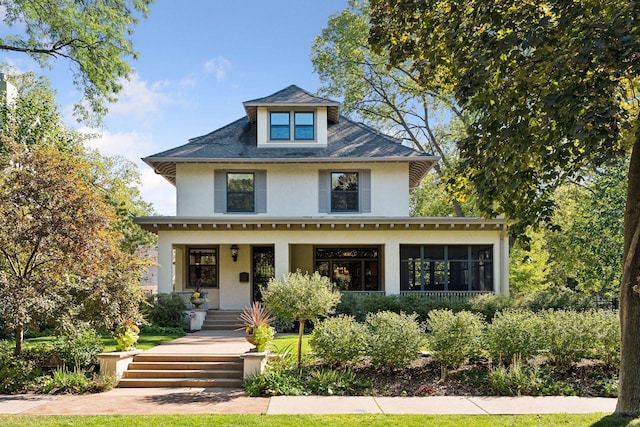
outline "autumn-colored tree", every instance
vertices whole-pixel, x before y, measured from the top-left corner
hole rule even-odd
[[[121,234],[114,226],[116,219],[114,211],[88,183],[89,169],[81,160],[51,147],[19,145],[2,135],[0,141],[8,154],[0,166],[0,298],[0,314],[10,328],[15,330],[15,353],[19,354],[22,349],[24,327],[38,320],[48,320],[62,326],[79,322],[87,322],[93,326],[110,328],[127,319],[139,320],[138,304],[141,300],[141,292],[136,277],[140,261],[120,249]]]
[[[602,165],[631,149],[624,227],[623,271],[620,290],[621,358],[617,413],[640,415],[640,249],[640,114],[637,91],[640,74],[640,2],[632,0],[533,1],[453,0],[372,0],[370,43],[379,51],[386,51],[392,65],[411,59],[424,85],[434,76],[447,76],[446,81],[453,85],[457,103],[475,115],[466,138],[460,142],[461,169],[458,175],[471,183],[480,198],[482,211],[488,215],[504,214],[518,233],[541,222],[551,224],[555,208],[553,193],[566,179],[579,179],[584,168]]]

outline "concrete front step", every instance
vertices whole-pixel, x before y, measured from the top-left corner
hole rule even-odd
[[[165,370],[213,370],[217,369],[224,370],[238,370],[241,372],[243,368],[243,362],[186,362],[137,362],[131,362],[128,367],[129,370],[152,370],[156,371]]]
[[[216,387],[241,387],[243,382],[243,374],[244,362],[239,356],[229,355],[168,354],[143,353],[135,356],[132,363],[128,367],[119,383],[118,387]]]
[[[130,369],[126,371],[126,379],[139,378],[149,378],[154,379],[161,378],[165,379],[174,378],[204,378],[227,379],[242,379],[243,373],[242,369],[238,370],[227,370],[215,369],[211,370],[199,369],[164,369],[154,370],[150,369],[140,370],[130,368]]]
[[[118,387],[123,388],[147,388],[170,387],[197,387],[212,388],[216,387],[233,388],[237,388],[242,387],[243,380],[234,378],[228,379],[221,378],[217,379],[203,378],[160,378],[150,379],[122,378],[118,384]]]

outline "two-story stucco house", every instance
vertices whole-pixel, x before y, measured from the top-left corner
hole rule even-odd
[[[340,103],[315,96],[293,85],[271,95],[243,103],[246,116],[206,135],[192,139],[185,145],[145,158],[147,164],[177,187],[177,215],[170,217],[145,217],[137,219],[137,223],[158,235],[158,292],[190,291],[199,283],[207,291],[209,308],[239,309],[259,297],[259,287],[273,277],[298,269],[328,275],[342,291],[398,293],[453,292],[508,292],[508,239],[505,221],[449,217],[427,218],[409,216],[409,194],[439,158],[418,152],[367,126],[352,121],[339,114]]]

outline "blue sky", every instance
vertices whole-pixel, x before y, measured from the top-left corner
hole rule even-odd
[[[347,0],[184,0],[157,0],[151,6],[149,18],[136,26],[133,40],[140,57],[131,63],[135,73],[122,91],[119,102],[110,106],[110,112],[105,121],[106,128],[99,130],[103,137],[88,144],[107,155],[121,155],[137,163],[142,175],[142,195],[162,215],[175,215],[175,188],[141,162],[140,158],[186,143],[187,139],[205,134],[244,116],[243,101],[265,96],[294,83],[314,93],[321,85],[309,59],[313,40],[327,24],[329,17],[347,7]],[[42,70],[22,55],[0,52],[0,62],[8,62],[20,71],[35,71],[48,76],[57,92],[57,101],[65,111],[67,123],[76,128],[81,127],[71,117],[72,106],[80,97],[72,86],[68,63],[63,60],[54,61],[52,71]]]

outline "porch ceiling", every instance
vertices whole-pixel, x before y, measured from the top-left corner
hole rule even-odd
[[[191,231],[202,230],[248,230],[252,231],[271,230],[294,230],[298,231],[329,230],[345,231],[368,230],[483,230],[487,231],[506,230],[507,225],[504,219],[487,220],[478,218],[437,217],[431,218],[421,217],[399,218],[278,218],[254,217],[214,218],[176,217],[138,217],[134,221],[144,229],[151,232],[157,232],[161,230]]]

